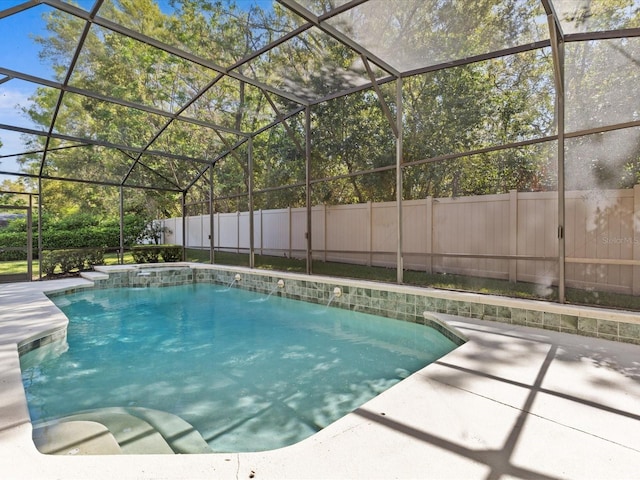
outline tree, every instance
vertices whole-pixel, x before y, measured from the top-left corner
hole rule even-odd
[[[20,179],[13,181],[5,178],[0,185],[0,191],[5,192],[15,192],[13,193],[0,193],[0,205],[9,206],[14,206],[23,207],[28,205],[28,199],[27,195],[18,195],[19,192],[26,192],[28,191],[26,183],[24,179]]]
[[[246,209],[249,184],[248,141],[226,130],[253,133],[290,109],[293,103],[234,78],[218,76],[217,72],[105,28],[92,25],[70,81],[71,86],[97,92],[105,99],[95,99],[65,91],[55,127],[58,132],[143,149],[142,153],[125,148],[118,150],[54,140],[43,165],[37,156],[23,156],[23,169],[37,175],[41,167],[50,177],[110,182],[112,189],[78,183],[63,187],[54,181],[45,181],[44,197],[56,202],[49,207],[63,214],[79,211],[117,213],[121,183],[128,187],[165,188],[171,192],[126,189],[127,210],[145,209],[159,216],[180,214],[179,193],[198,177],[189,194],[189,203],[207,204],[209,189],[206,161],[217,159],[213,182],[219,211]],[[452,159],[460,154],[554,134],[552,65],[548,48],[403,78],[403,163],[403,198],[463,195],[555,188],[548,146],[519,147]],[[228,1],[181,0],[168,3],[174,11],[163,11],[151,0],[122,0],[103,4],[100,16],[260,81],[270,83],[311,100],[369,80],[362,58],[346,46],[314,28],[244,62],[247,56],[297,27],[300,19],[279,5],[268,11],[255,5],[245,10]],[[402,70],[465,57],[538,39],[540,3],[533,0],[478,1],[464,5],[452,0],[389,0],[383,12],[365,3],[329,21],[335,29],[358,37],[371,52],[385,56],[393,49],[392,63]],[[314,202],[341,203],[394,200],[395,196],[395,141],[390,122],[380,106],[383,100],[395,116],[395,82],[381,85],[383,99],[372,89],[312,106],[312,178],[332,180],[312,186]],[[256,208],[304,204],[304,188],[274,189],[304,181],[304,123],[300,115],[253,138],[253,188],[269,190],[253,199]],[[83,21],[58,12],[48,16],[50,36],[39,38],[43,51],[61,77],[74,50]],[[42,87],[36,94],[34,107],[27,112],[34,122],[47,125],[59,99],[57,91]],[[327,12],[336,4],[325,0],[307,2],[312,12]],[[182,111],[189,99],[208,84],[210,89]],[[634,162],[626,164],[625,178],[636,178]],[[372,63],[374,77],[383,78],[389,75]],[[620,40],[618,45],[630,59],[633,52]],[[134,105],[157,108],[156,114]],[[109,97],[124,102],[126,106],[107,101]],[[208,128],[202,121],[224,128]],[[611,76],[606,88],[616,86]]]
[[[436,159],[423,165],[407,168],[404,178],[405,198],[422,198],[426,196],[471,195],[508,192],[511,188],[523,191],[544,189],[549,185],[549,157],[546,149],[535,146],[504,150],[492,153],[447,160],[445,156],[551,135],[553,131],[553,107],[551,66],[548,57],[535,51],[500,59],[448,69],[410,78],[405,83],[405,158],[407,162]]]
[[[640,64],[637,59],[640,55],[640,41],[635,38],[604,40],[567,45],[569,52],[566,68],[567,88],[567,132],[573,132],[623,123],[637,120],[640,114],[640,105],[637,100],[636,87],[640,81]],[[640,139],[636,128],[626,128],[621,130],[608,133],[596,133],[567,140],[566,169],[567,189],[604,189],[631,188],[640,181]]]
[[[374,92],[366,91],[320,104],[314,107],[314,121],[312,129],[312,175],[314,179],[346,176],[344,180],[314,186],[316,201],[328,203],[347,203],[388,200],[394,197],[395,187],[393,180],[389,183],[389,175],[379,175],[353,176],[359,172],[375,170],[375,169],[395,164],[395,142],[389,121],[382,111],[379,100]]]

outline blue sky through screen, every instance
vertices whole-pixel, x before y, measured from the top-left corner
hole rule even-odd
[[[51,12],[52,8],[46,5],[39,5],[0,19],[0,67],[47,79],[54,80],[53,72],[50,65],[38,58],[41,46],[34,41],[34,36],[47,36],[43,14]],[[21,127],[41,130],[42,126],[35,126],[21,111],[30,103],[29,99],[38,85],[23,81],[10,80],[0,84],[0,124],[17,125]],[[17,171],[18,167],[13,158],[2,158],[2,156],[19,153],[24,150],[21,139],[21,134],[0,129],[0,171]],[[235,0],[236,6],[243,11],[257,5],[264,10],[272,10],[274,0]],[[0,0],[0,12],[25,3],[20,0]],[[87,11],[91,11],[95,0],[76,0],[67,2],[72,3]],[[169,14],[173,11],[168,0],[158,0],[158,4],[163,12]],[[15,180],[16,177],[0,175],[0,182],[6,179]],[[0,83],[4,79],[4,75],[0,74]]]
[[[38,55],[40,48],[33,39],[33,35],[45,35],[45,31],[42,16],[44,10],[40,7],[34,7],[0,20],[0,66],[9,69],[44,78],[51,78],[50,71],[50,66],[42,62]],[[29,98],[36,86],[24,81],[11,80],[0,84],[0,123],[31,128],[35,127],[22,113],[22,107],[29,105]],[[0,130],[0,155],[7,155],[20,152],[24,149],[22,145],[21,134],[5,130]],[[17,171],[18,167],[13,158],[0,158],[0,170],[11,171]],[[20,3],[14,0],[0,0],[0,11],[10,8]],[[15,177],[0,176],[0,182],[7,178],[15,180]],[[0,79],[5,77],[0,74]]]

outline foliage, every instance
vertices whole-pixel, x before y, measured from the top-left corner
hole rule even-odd
[[[160,251],[156,246],[146,245],[138,245],[133,247],[132,247],[131,251],[133,258],[136,263],[156,263],[159,261],[159,257]]]
[[[48,215],[43,215],[42,236],[43,249],[48,250],[82,249],[87,247],[100,248],[120,248],[120,223],[117,218],[105,219],[83,213],[79,213],[74,215],[58,218]],[[162,232],[160,225],[140,215],[129,214],[124,216],[124,245],[128,246],[147,241],[153,241],[157,244]],[[27,243],[26,221],[19,218],[11,221],[6,228],[0,230],[0,246],[5,247],[13,247],[24,248]],[[26,258],[26,252],[5,250],[0,249],[0,260],[22,260]],[[33,226],[33,244],[35,253],[39,237],[37,225]]]
[[[496,60],[407,78],[402,92],[405,102],[404,149],[407,162],[550,134],[553,115],[550,55],[529,52]],[[395,83],[385,87],[382,99],[372,89],[313,106],[312,178],[329,178],[333,181],[314,184],[313,199],[319,203],[347,203],[395,199],[395,174],[378,170],[395,164],[395,139],[381,103],[386,103],[395,115]],[[165,13],[151,0],[124,0],[103,5],[101,13],[128,28],[156,37],[193,53],[229,65],[297,26],[295,17],[284,9],[264,10],[255,4],[244,11],[231,2],[175,1],[173,13]],[[171,112],[185,103],[188,92],[199,90],[209,79],[208,72],[157,49],[105,29],[95,28],[90,32],[74,74],[75,85],[109,96]],[[444,161],[405,171],[405,198],[544,188],[538,177],[546,159],[539,150],[520,150],[466,162]],[[253,186],[268,190],[256,198],[256,209],[303,205],[305,189],[279,187],[304,183],[304,114],[299,114],[255,137],[253,145]],[[80,147],[61,150],[48,159],[58,175],[118,182],[125,177],[131,185],[182,188],[194,177],[203,176],[196,164],[147,156],[132,160],[97,147]],[[285,71],[294,72],[289,80],[303,91],[331,93],[343,79],[341,72],[363,74],[360,59],[338,42],[309,31],[281,47],[285,55],[267,54],[254,59],[250,66],[276,78]],[[520,21],[532,12],[529,2],[502,12],[483,2],[473,5],[470,17],[487,19],[488,24],[449,25],[454,17],[439,9],[419,8],[420,16],[392,19],[386,17],[396,6],[366,21],[380,21],[380,43],[392,45],[396,27],[420,44],[440,43],[441,31],[426,31],[421,25],[433,23],[465,34],[445,48],[472,51],[501,31],[526,36]],[[292,107],[288,101],[227,77],[216,83],[191,110],[190,116],[228,128],[253,132]],[[74,127],[76,134],[118,144],[135,143],[135,139],[148,137],[167,120],[140,110],[125,115],[118,106],[68,93],[57,121]],[[77,184],[67,188],[56,181],[44,182],[46,203],[64,214],[77,212],[116,212],[119,188]],[[174,120],[156,148],[200,158],[212,157],[243,139]],[[246,142],[218,162],[213,175],[218,211],[246,210],[245,196],[249,185],[248,150]],[[63,69],[78,37],[65,19],[55,12],[49,19],[50,37],[39,37],[44,56]],[[144,208],[151,219],[179,215],[175,193],[131,190],[131,208]],[[28,113],[34,122],[47,120],[56,103],[52,89],[40,88]],[[207,201],[208,182],[196,182],[189,193],[191,202]],[[37,159],[24,156],[24,169],[34,172],[39,165]],[[480,167],[484,172],[478,181],[469,181]],[[402,49],[397,55],[412,55]]]
[[[100,265],[104,264],[104,250],[100,248],[90,248],[86,249],[67,249],[43,251],[43,256],[41,262],[41,270],[44,276],[51,276],[58,272],[65,274],[91,269],[94,265]]]
[[[313,178],[344,177],[333,182],[314,186],[314,195],[316,203],[341,204],[391,200],[395,194],[395,175],[377,175],[364,180],[362,176],[353,176],[358,172],[367,171],[395,164],[395,146],[389,122],[382,110],[377,96],[369,91],[323,103],[314,108],[314,125],[312,129],[312,174]]]
[[[119,230],[106,227],[87,227],[73,230],[64,230],[53,228],[49,228],[42,231],[42,243],[44,249],[60,249],[73,248],[96,247],[113,247],[119,245]]]
[[[27,219],[24,217],[21,218],[17,218],[11,219],[4,228],[0,231],[2,233],[10,233],[8,232],[14,233],[27,232]]]
[[[160,251],[160,255],[164,262],[176,262],[182,260],[182,247],[175,245],[163,245]]]
[[[636,38],[602,40],[597,42],[581,42],[567,46],[566,80],[566,131],[574,134],[605,126],[637,121],[639,108],[637,91],[640,75],[637,59],[640,55],[640,39]],[[637,127],[610,132],[581,135],[568,139],[565,157],[565,167],[568,189],[578,190],[631,188],[640,182],[640,138]],[[612,18],[624,12],[621,0],[614,0],[607,7],[611,9]]]
[[[446,159],[448,155],[484,149],[498,145],[543,137],[553,133],[552,68],[549,57],[536,52],[528,52],[486,62],[448,69],[410,78],[406,83],[405,107],[407,120],[405,144],[406,157],[411,162],[443,158],[439,161],[425,161],[421,166],[405,169],[403,186],[405,198],[417,198],[505,193],[512,189],[523,191],[535,191],[548,188],[553,182],[548,177],[550,155],[546,149],[532,146]]]
[[[97,265],[105,265],[104,253],[104,249],[95,248],[93,249],[85,249],[84,258],[84,262],[87,267],[91,268]]]
[[[27,243],[26,233],[4,231],[0,231],[0,261],[5,261],[24,260],[27,258],[27,254],[25,250]],[[9,250],[13,248],[18,248],[23,250]]]
[[[164,262],[175,262],[182,259],[182,247],[177,245],[136,245],[131,248],[131,252],[135,263],[157,263],[161,257]]]
[[[80,229],[96,227],[99,225],[99,217],[96,217],[88,213],[77,213],[77,214],[65,216],[55,222],[55,229],[70,231]]]
[[[145,242],[149,241],[157,245],[159,244],[163,233],[167,232],[167,228],[163,226],[161,222],[152,220],[147,222],[147,223],[142,230],[141,235],[137,238],[138,242]]]
[[[26,207],[29,203],[29,197],[25,194],[20,194],[20,192],[28,192],[27,183],[27,179],[20,178],[14,181],[7,179],[5,179],[0,182],[0,192],[14,192],[12,193],[0,193],[0,205],[7,206],[13,206]],[[2,143],[0,140],[0,148],[2,147]]]
[[[79,213],[112,218],[119,213],[121,185],[125,185],[125,211],[150,219],[180,216],[179,192],[189,186],[189,204],[208,205],[210,179],[214,184],[216,212],[247,210],[249,184],[262,191],[254,196],[254,208],[296,207],[305,204],[305,118],[302,112],[252,137],[253,170],[249,164],[249,140],[230,131],[255,132],[299,106],[230,76],[212,81],[212,71],[96,24],[88,32],[73,75],[73,86],[144,108],[136,109],[66,91],[59,110],[57,90],[40,87],[25,112],[35,124],[47,127],[53,111],[68,134],[116,145],[132,145],[144,152],[87,145],[69,145],[54,139],[44,167],[39,154],[21,156],[23,171],[36,175],[42,166],[51,177],[107,182],[109,186],[43,180],[43,198],[48,212],[59,217]],[[402,198],[410,199],[556,189],[555,142],[500,149],[502,145],[554,137],[557,132],[552,56],[548,47],[402,78]],[[312,29],[231,69],[261,79],[311,100],[311,174],[313,203],[335,204],[396,199],[396,140],[391,125],[398,113],[396,83],[375,65],[370,65],[380,82],[381,94],[371,89],[317,104],[312,100],[368,78],[361,57],[329,36]],[[462,58],[538,40],[540,5],[537,1],[468,3],[462,15],[458,3],[429,0],[387,0],[385,9],[355,8],[349,21],[356,34],[367,23],[376,52],[392,53],[398,65],[415,66]],[[243,9],[234,1],[175,0],[162,10],[153,0],[122,0],[104,3],[99,14],[135,32],[140,32],[224,66],[233,65],[299,26],[297,17],[284,7],[261,8],[257,2]],[[566,87],[567,131],[574,133],[594,127],[637,120],[636,84],[640,78],[635,61],[640,45],[636,38],[567,43]],[[567,138],[567,188],[628,188],[640,180],[640,144],[636,130],[627,128],[620,132]],[[42,57],[52,63],[61,80],[76,47],[81,21],[55,10],[48,17],[47,36],[38,36]],[[623,21],[623,0],[610,0],[600,7],[611,22]],[[157,233],[149,230],[147,238],[127,238],[126,242],[159,241]],[[32,137],[27,147],[36,153],[46,137]],[[207,86],[207,90],[175,119],[175,113]],[[326,12],[329,3],[313,0],[308,7]],[[205,162],[216,158],[213,180]],[[171,158],[152,154],[155,150],[173,154]],[[204,127],[202,121],[224,128],[217,130]]]
[[[58,265],[58,260],[54,252],[43,252],[43,255],[40,264],[41,271],[44,276],[52,276],[55,272]]]

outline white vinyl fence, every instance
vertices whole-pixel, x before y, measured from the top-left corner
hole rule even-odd
[[[405,268],[430,272],[453,273],[550,285],[556,283],[558,272],[558,202],[556,192],[524,193],[513,191],[507,194],[451,198],[431,198],[403,202],[403,255]],[[567,192],[565,196],[566,280],[568,286],[640,294],[640,186],[627,190],[583,191]],[[397,238],[396,203],[390,202],[332,206],[319,205],[312,208],[312,257],[317,260],[395,267]],[[254,211],[254,249],[257,254],[305,258],[306,208],[301,208]],[[216,249],[234,252],[249,252],[249,212],[214,214],[214,241]],[[187,217],[186,246],[193,248],[209,248],[209,215]],[[166,243],[182,244],[182,218],[164,220]]]

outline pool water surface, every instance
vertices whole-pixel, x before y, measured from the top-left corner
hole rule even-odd
[[[85,410],[113,407],[141,407],[174,413],[194,426],[215,452],[263,451],[289,445],[306,438],[458,346],[432,327],[347,310],[208,284],[195,284],[172,287],[89,290],[51,298],[69,318],[67,345],[37,348],[21,357],[23,380],[33,424]],[[47,348],[58,351],[47,355]]]

